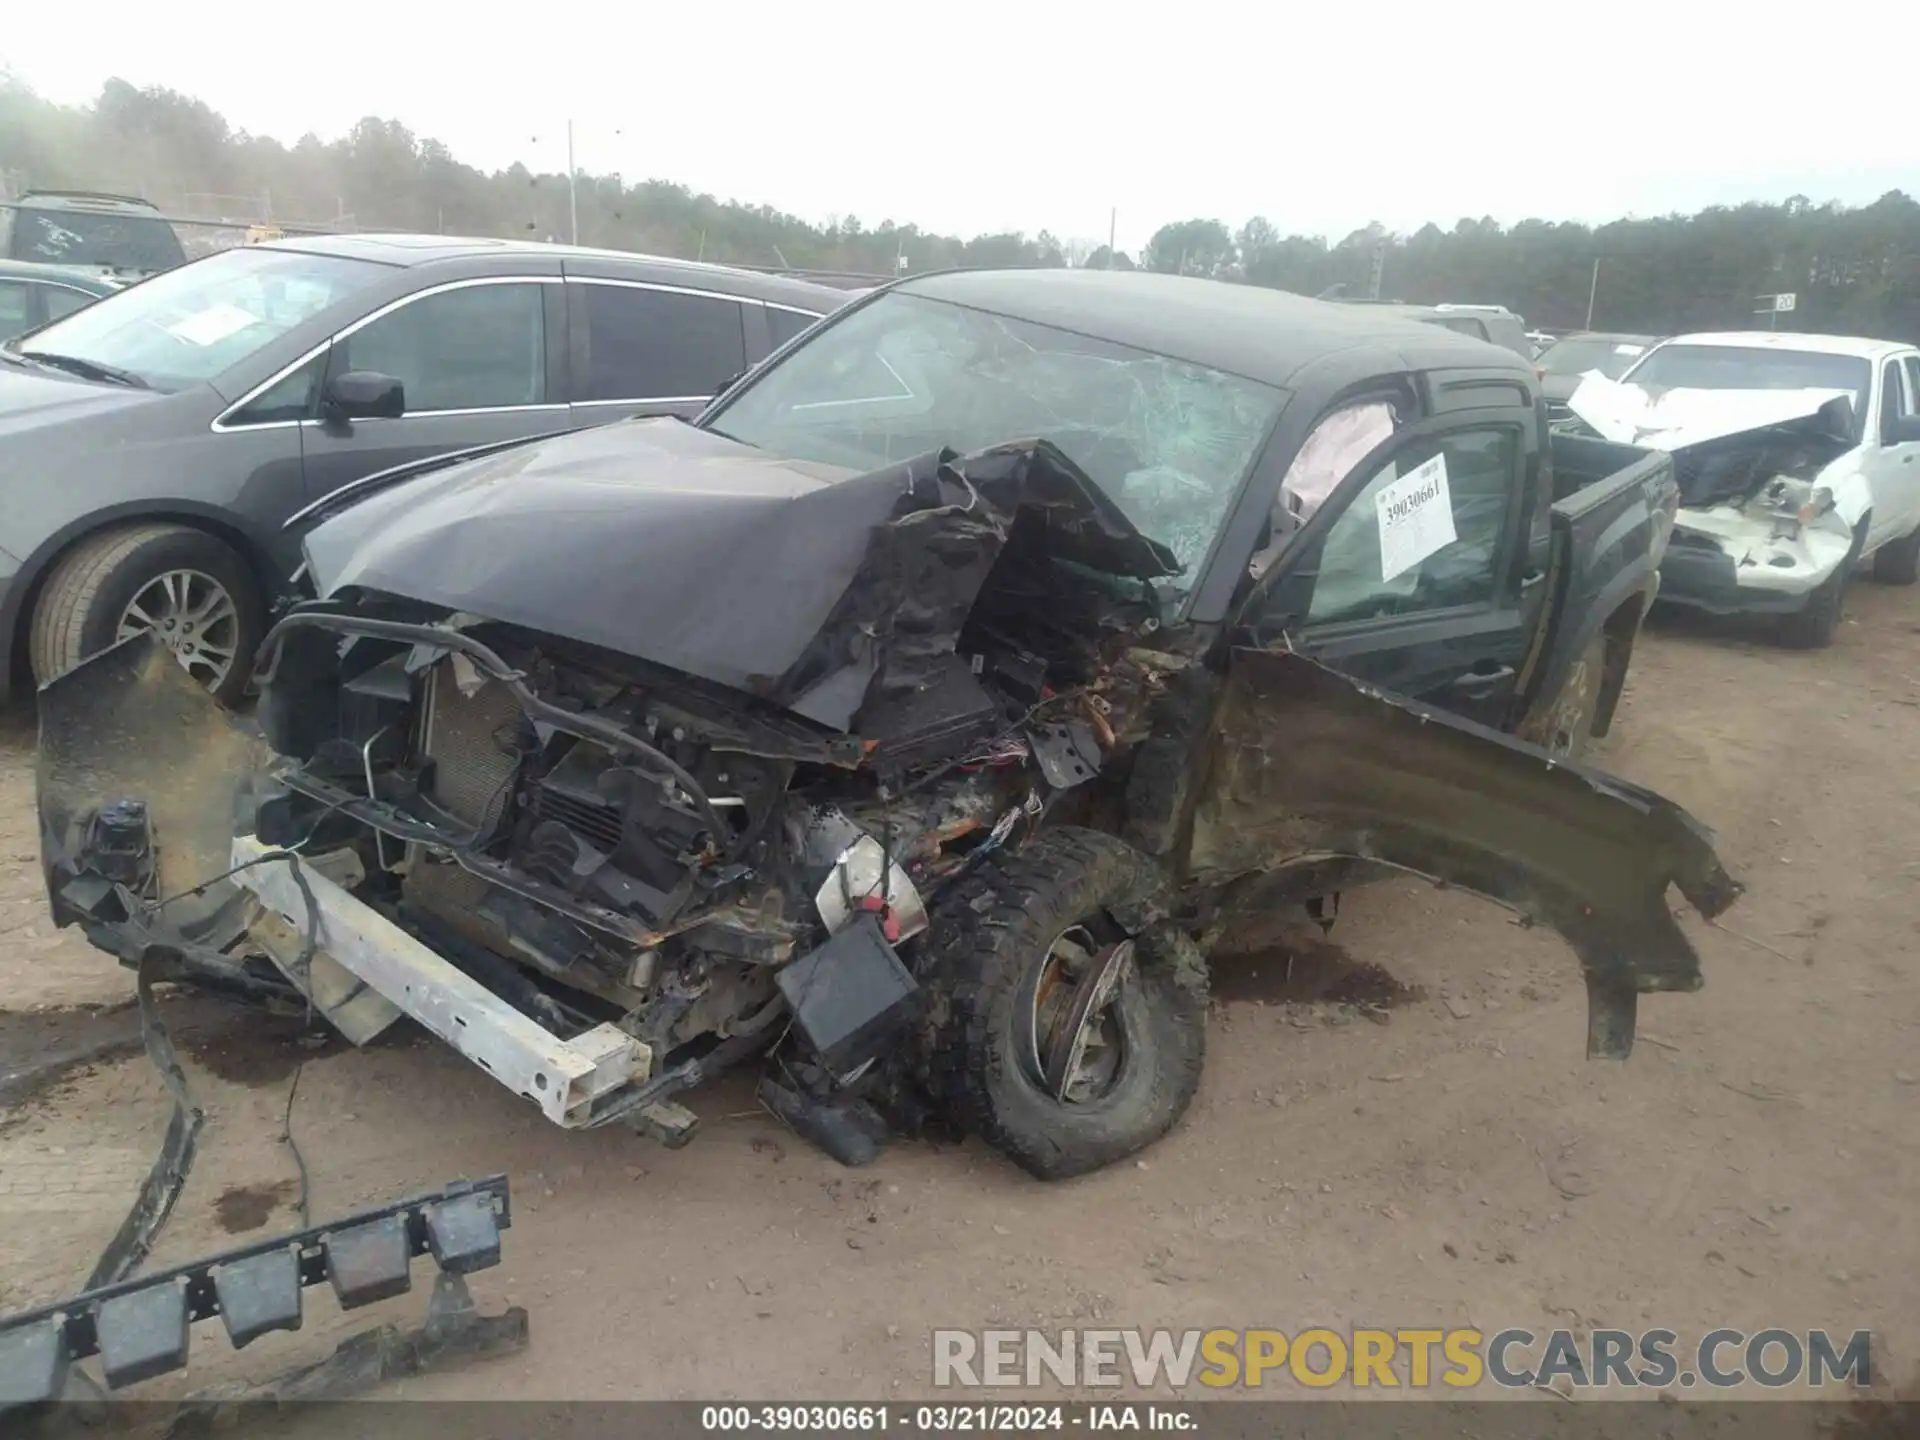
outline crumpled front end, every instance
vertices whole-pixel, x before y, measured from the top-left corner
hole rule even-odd
[[[1788,613],[1798,610],[1849,561],[1855,542],[1852,526],[1819,485],[1780,476],[1747,502],[1680,511],[1661,571],[1661,599],[1716,613]]]
[[[670,1096],[731,1065],[778,1048],[781,1074],[833,1098],[885,1077],[923,988],[901,951],[928,927],[931,896],[1034,828],[1133,739],[1156,674],[1128,653],[1161,625],[1153,578],[1175,562],[1128,524],[1057,450],[1032,441],[960,457],[935,455],[831,488],[749,476],[756,493],[735,512],[720,496],[687,502],[697,524],[786,554],[731,586],[715,560],[701,589],[615,615],[595,572],[578,569],[572,605],[516,553],[485,574],[467,535],[407,594],[366,584],[400,541],[397,526],[343,560],[360,581],[287,613],[262,645],[257,735],[226,717],[177,669],[122,646],[50,686],[41,798],[55,912],[125,958],[157,932],[205,973],[243,977],[313,1008],[358,1044],[408,1015],[564,1128],[634,1122],[668,1140],[690,1135],[693,1119]],[[676,665],[702,606],[733,617],[731,645],[704,651],[706,675]],[[218,933],[172,934],[171,893],[196,892],[221,915]],[[826,577],[805,570],[795,535],[847,524]],[[783,578],[832,583],[797,617]],[[145,735],[90,716],[150,716]],[[225,792],[261,759],[236,813]],[[837,1118],[855,1151],[869,1120]],[[653,514],[665,483],[630,500]]]
[[[611,523],[571,527],[575,595],[530,560],[547,537],[529,534],[492,569],[479,564],[537,493],[482,462],[386,514],[390,528],[357,519],[364,546],[333,532],[317,599],[285,613],[261,647],[258,731],[230,720],[154,645],[118,647],[54,683],[43,696],[42,836],[56,915],[131,962],[160,948],[186,976],[311,1007],[359,1044],[408,1015],[561,1127],[628,1123],[676,1144],[698,1123],[673,1097],[732,1065],[763,1058],[761,1101],[849,1164],[869,1158],[896,1117],[938,1105],[928,1039],[984,981],[954,976],[945,941],[975,931],[981,867],[1017,867],[1072,828],[1126,840],[1128,889],[1034,962],[1030,1045],[1058,1102],[1141,944],[1151,956],[1169,928],[1203,931],[1196,891],[1327,857],[1405,868],[1503,900],[1557,928],[1580,954],[1596,998],[1595,1053],[1624,1054],[1639,992],[1697,986],[1698,962],[1665,907],[1670,884],[1711,915],[1736,895],[1702,830],[1660,798],[1565,768],[1529,745],[1407,707],[1290,654],[1225,652],[1214,631],[1168,624],[1156,585],[1173,557],[1133,528],[1056,449],[1029,441],[958,457],[942,453],[831,486],[757,473],[732,451],[706,457],[747,500],[698,496],[683,507],[665,458],[624,493],[640,517],[681,517],[768,563],[730,590],[723,565],[686,593],[621,573]],[[676,663],[719,613],[745,627],[693,669]],[[453,540],[434,568],[409,576],[401,562],[433,551],[428,506],[444,506]],[[848,523],[825,578],[789,545]],[[576,477],[580,507],[613,507],[605,479]],[[785,609],[783,574],[809,581]],[[675,536],[657,531],[650,553],[670,557]],[[610,594],[659,602],[615,612]]]
[[[1653,395],[1634,385],[1589,375],[1569,402],[1579,420],[1604,437],[1668,451],[1674,455],[1682,502],[1661,571],[1661,599],[1716,613],[1791,613],[1799,610],[1851,560],[1856,529],[1870,504],[1870,492],[1855,459],[1851,399],[1834,391],[1726,391],[1672,390]]]

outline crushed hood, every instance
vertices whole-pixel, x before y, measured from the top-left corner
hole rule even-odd
[[[322,598],[355,588],[382,592],[608,649],[753,694],[844,731],[872,690],[909,690],[932,658],[949,654],[981,585],[1019,516],[1044,530],[1051,553],[1107,573],[1145,580],[1178,573],[1172,552],[1143,536],[1083,472],[1045,441],[1023,441],[959,457],[941,451],[866,474],[776,457],[677,420],[620,423],[561,436],[431,473],[370,496],[317,527],[305,540],[309,571]]]
[[[1833,462],[1854,448],[1852,394],[1835,390],[1741,391],[1678,389],[1656,392],[1591,373],[1582,379],[1568,404],[1574,414],[1607,440],[1673,453],[1682,506],[1696,508],[1746,499],[1779,475],[1811,483]],[[1848,502],[1838,507],[1849,525],[1858,519],[1859,506],[1849,492]]]
[[[1630,382],[1613,381],[1595,372],[1582,377],[1567,402],[1572,412],[1607,440],[1670,452],[1710,440],[1836,413],[1825,409],[1838,399],[1847,401],[1847,424],[1838,427],[1842,432],[1851,428],[1851,395],[1850,391],[1825,389],[1781,390],[1714,390],[1678,388],[1654,392]]]

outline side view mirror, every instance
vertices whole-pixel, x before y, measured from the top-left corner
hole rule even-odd
[[[1883,421],[1883,443],[1893,444],[1920,443],[1920,415],[1890,415]]]
[[[322,409],[329,417],[338,419],[397,418],[405,413],[404,383],[395,377],[373,371],[348,371],[328,381],[322,396]]]

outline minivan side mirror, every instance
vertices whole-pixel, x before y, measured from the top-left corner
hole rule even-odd
[[[338,419],[397,418],[405,414],[404,384],[398,378],[374,371],[350,371],[334,377],[327,382],[322,397],[322,410],[328,417]]]

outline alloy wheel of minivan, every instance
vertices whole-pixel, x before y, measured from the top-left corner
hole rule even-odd
[[[198,570],[178,569],[160,573],[127,604],[120,618],[115,639],[125,640],[144,633],[153,633],[169,648],[188,673],[211,690],[218,691],[226,681],[237,658],[240,639],[240,618],[236,602],[219,580]]]
[[[29,633],[30,660],[35,678],[42,684],[82,664],[89,656],[149,632],[165,643],[184,669],[226,705],[240,702],[251,676],[251,660],[265,629],[266,612],[255,571],[228,542],[195,527],[166,520],[120,525],[84,538],[57,561],[35,599]]]

